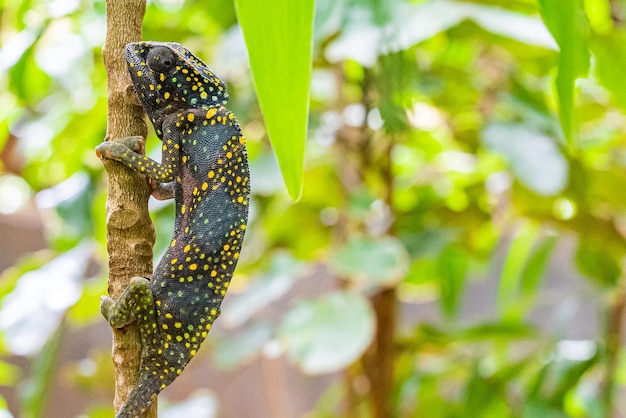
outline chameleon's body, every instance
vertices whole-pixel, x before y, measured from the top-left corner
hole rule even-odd
[[[176,378],[195,354],[220,312],[220,307],[239,257],[248,215],[249,175],[244,138],[232,113],[222,106],[229,99],[225,86],[203,63],[182,46],[172,43],[143,42],[127,44],[125,53],[134,89],[163,144],[162,162],[158,163],[132,150],[121,142],[106,141],[96,149],[100,156],[122,162],[159,183],[161,195],[173,192],[176,204],[176,218],[171,244],[155,270],[152,279],[134,278],[116,303],[104,296],[101,309],[111,326],[120,328],[136,320],[140,329],[143,347],[139,382],[117,414],[117,418],[138,418],[156,395]]]

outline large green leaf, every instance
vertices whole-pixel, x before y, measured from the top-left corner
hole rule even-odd
[[[303,171],[304,146],[307,134],[309,101],[309,91],[311,71],[312,36],[314,9],[314,0],[276,0],[270,4],[262,0],[236,0],[237,16],[243,31],[258,99],[263,113],[268,134],[275,151],[288,192],[294,201],[300,197]]]
[[[280,338],[287,350],[289,357],[299,365],[305,372],[313,374],[330,372],[339,370],[347,366],[361,356],[370,343],[374,333],[374,316],[367,300],[358,294],[347,292],[338,292],[313,300],[303,301],[297,304],[285,317],[280,329]]]
[[[559,114],[564,135],[570,145],[573,145],[575,117],[574,111],[575,85],[576,79],[585,75],[589,69],[590,55],[587,47],[588,23],[585,16],[582,1],[578,0],[563,1],[559,0],[540,0],[540,10],[545,23],[557,42],[560,48],[558,67],[558,74],[556,80],[556,87],[559,103]]]

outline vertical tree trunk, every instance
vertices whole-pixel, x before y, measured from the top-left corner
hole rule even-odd
[[[146,179],[139,176],[118,162],[108,160],[105,164],[108,180],[107,217],[107,245],[109,256],[109,276],[108,289],[112,298],[117,299],[133,276],[150,277],[152,273],[153,246],[155,238],[154,230],[148,212],[147,203],[150,193]],[[124,46],[130,42],[141,40],[142,21],[145,11],[145,0],[106,0],[107,14],[107,31],[103,53],[108,80],[108,117],[106,141],[134,135],[147,136],[147,129],[143,111],[132,99],[131,83],[126,67],[123,51]],[[113,347],[112,354],[115,376],[115,393],[114,406],[117,411],[137,381],[141,349],[141,343],[138,328],[134,324],[113,332]],[[156,401],[144,415],[144,417],[156,417]]]

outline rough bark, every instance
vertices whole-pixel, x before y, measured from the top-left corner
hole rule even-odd
[[[152,273],[153,246],[155,238],[154,230],[149,216],[147,203],[150,193],[147,181],[118,162],[106,160],[105,165],[108,179],[107,218],[107,245],[109,256],[109,274],[108,289],[112,299],[117,299],[127,285],[133,276],[150,277]],[[106,0],[107,14],[107,31],[103,53],[108,80],[108,119],[106,141],[136,135],[147,137],[147,127],[143,111],[132,97],[131,83],[123,54],[123,48],[127,43],[141,40],[142,22],[146,7],[145,0]],[[115,377],[115,391],[114,406],[117,411],[132,389],[138,378],[141,344],[137,326],[131,325],[118,330],[113,330],[113,344],[112,355]],[[156,400],[143,417],[156,417]]]

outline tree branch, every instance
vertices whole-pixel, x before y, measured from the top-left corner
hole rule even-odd
[[[117,299],[133,276],[150,277],[152,273],[153,246],[155,238],[154,230],[149,216],[147,203],[150,193],[147,181],[134,173],[123,165],[114,161],[105,161],[108,180],[107,217],[107,247],[109,255],[109,274],[108,289],[111,296]],[[108,115],[106,141],[136,135],[146,138],[147,130],[143,110],[134,103],[129,93],[130,80],[122,50],[127,43],[141,40],[142,21],[145,11],[145,0],[107,0],[107,31],[103,52],[104,63],[108,79]],[[113,330],[113,348],[112,353],[115,377],[115,393],[114,406],[117,411],[138,379],[141,344],[139,332],[134,324],[118,330]],[[156,418],[156,401],[143,416]]]

